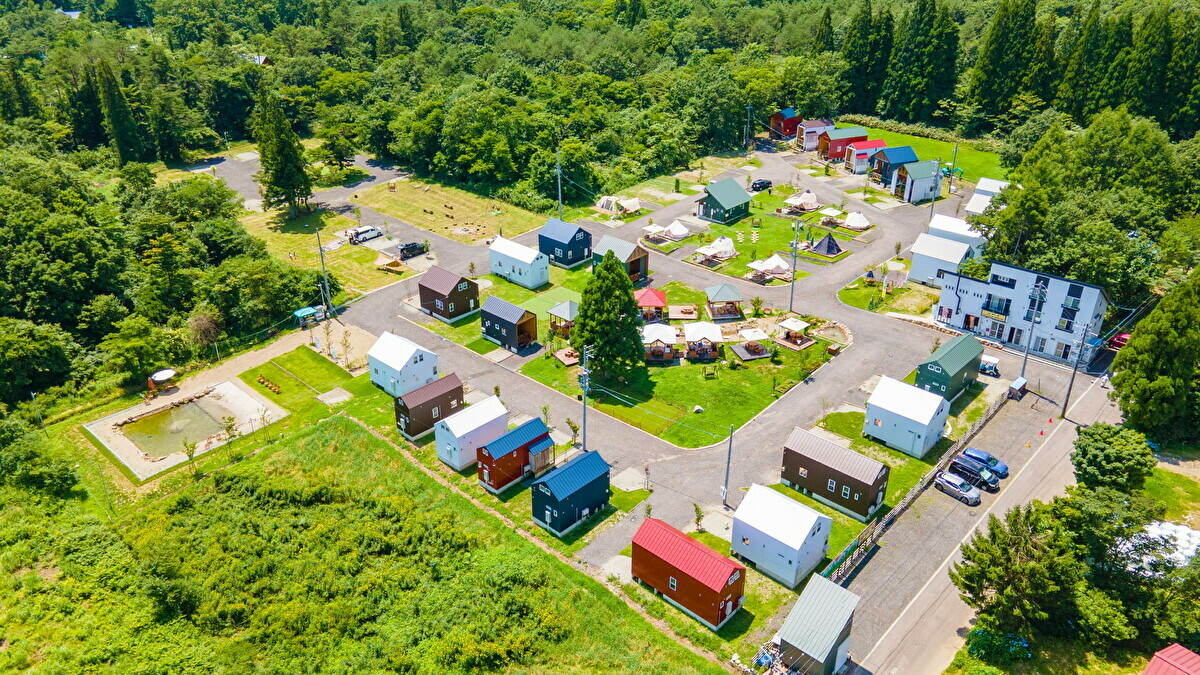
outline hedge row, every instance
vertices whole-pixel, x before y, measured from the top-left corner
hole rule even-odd
[[[930,126],[923,124],[913,124],[884,119],[868,115],[848,114],[837,117],[839,122],[856,124],[895,133],[900,133],[953,143],[956,139],[950,130]],[[960,143],[967,145],[977,150],[989,152],[998,152],[1004,144],[996,139],[986,138],[977,139],[959,139]]]

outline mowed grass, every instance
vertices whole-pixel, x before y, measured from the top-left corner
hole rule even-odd
[[[301,268],[321,270],[321,263],[315,233],[320,228],[323,245],[328,245],[341,236],[339,232],[356,226],[355,221],[326,210],[320,210],[288,220],[283,211],[257,212],[243,216],[241,221],[251,234],[265,241],[268,250],[274,257]],[[344,288],[343,295],[356,296],[394,282],[408,275],[381,271],[375,263],[380,254],[365,246],[355,246],[347,243],[334,250],[324,252],[325,266]]]
[[[631,511],[639,504],[649,497],[651,493],[651,490],[642,489],[627,491],[615,487],[611,487],[610,504],[621,511],[627,513]]]
[[[1200,483],[1186,475],[1160,468],[1155,468],[1147,479],[1144,488],[1146,493],[1166,505],[1166,519],[1179,522],[1186,520],[1189,516],[1193,519],[1200,518]]]
[[[721,236],[729,237],[733,242],[738,255],[715,269],[718,273],[737,278],[742,278],[750,272],[749,263],[767,258],[779,252],[787,261],[792,242],[796,239],[793,220],[767,215],[754,215],[731,224],[709,223],[712,240]],[[796,273],[797,278],[802,278],[809,273],[798,269]],[[802,227],[799,237],[800,241],[804,241],[806,235]],[[785,282],[775,280],[771,284],[784,284]],[[759,222],[760,226],[756,227],[754,222]]]
[[[869,140],[880,139],[886,141],[889,147],[911,146],[921,160],[936,159],[940,158],[944,165],[950,163],[955,156],[954,143],[893,132],[867,127]],[[959,143],[955,164],[964,171],[963,180],[974,184],[984,177],[1002,180],[1006,178],[1006,170],[1001,166],[999,155],[995,153],[977,150],[964,143]],[[839,127],[856,125],[838,124]]]
[[[285,369],[318,391],[324,392],[342,385],[352,379],[352,375],[343,368],[309,347],[304,345],[271,360],[275,364]]]
[[[858,279],[839,290],[837,296],[840,301],[853,307],[879,313],[896,312],[918,316],[925,316],[937,301],[939,296],[937,290],[910,282],[885,294],[881,285],[868,286],[862,276]],[[872,300],[882,302],[872,310],[871,304]]]
[[[547,218],[499,200],[486,198],[463,190],[435,183],[415,180],[401,180],[390,184],[382,184],[357,193],[357,202],[416,226],[446,237],[467,243],[474,243],[498,234],[510,238],[543,225]],[[395,184],[394,192],[388,188]]]

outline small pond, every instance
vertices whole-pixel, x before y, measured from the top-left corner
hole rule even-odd
[[[184,450],[184,442],[196,443],[199,450],[203,450],[205,441],[212,436],[220,434],[223,428],[221,417],[234,415],[233,411],[210,397],[206,397],[159,412],[125,425],[121,429],[122,433],[152,460]]]

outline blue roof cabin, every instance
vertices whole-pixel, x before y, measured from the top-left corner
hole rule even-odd
[[[536,523],[560,538],[575,528],[590,516],[603,510],[608,503],[609,491],[610,467],[597,451],[583,453],[534,482],[531,489],[533,518]]]
[[[567,268],[571,268],[589,261],[591,257],[592,236],[588,231],[576,225],[570,224],[558,219],[550,218],[538,233],[539,251],[548,257],[552,264]]]

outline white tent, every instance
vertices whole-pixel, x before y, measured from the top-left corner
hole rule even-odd
[[[685,341],[690,343],[706,339],[714,343],[724,342],[720,327],[713,323],[709,322],[694,322],[683,325]]]
[[[657,225],[649,225],[642,228],[644,235],[650,238],[655,238],[663,236],[668,229]]]
[[[786,204],[797,207],[806,211],[814,211],[818,209],[820,205],[815,194],[808,190],[798,195],[794,195],[784,200]]]
[[[767,274],[784,274],[790,272],[790,265],[781,257],[777,253],[764,260],[754,261],[746,265],[751,269]]]
[[[606,211],[615,212],[619,209],[618,198],[614,196],[601,196],[596,204],[596,208]]]
[[[739,330],[739,335],[743,341],[768,341],[770,338],[766,332],[757,328]]]
[[[641,211],[642,207],[638,198],[629,198],[631,199],[618,200],[617,203],[620,208],[619,210],[628,213],[636,213]]]
[[[692,235],[692,231],[678,220],[675,220],[666,228],[663,234],[666,238],[678,241],[686,238]]]
[[[696,253],[706,257],[713,257],[723,259],[731,258],[738,255],[731,238],[724,236],[719,237],[710,244],[697,248]]]
[[[871,224],[863,214],[858,210],[847,215],[843,226],[849,229],[858,230],[865,230],[870,228]]]
[[[779,327],[785,330],[796,332],[802,332],[811,325],[810,324],[795,317],[789,317],[778,324]]]

